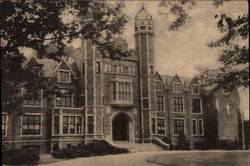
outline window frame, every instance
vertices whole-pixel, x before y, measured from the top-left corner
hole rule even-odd
[[[156,103],[155,104],[156,104],[156,110],[157,112],[164,112],[166,110],[164,109],[164,97],[163,96],[156,95]],[[161,102],[159,102],[159,100],[158,100],[160,98],[162,99]],[[158,108],[161,108],[161,109],[158,109]],[[160,103],[162,103],[160,104]],[[161,106],[161,107],[160,107]]]
[[[84,125],[84,121],[83,118],[85,118],[81,115],[71,114],[64,114],[61,116],[61,120],[59,117],[59,136],[60,134],[60,119],[61,121],[61,135],[64,136],[69,136],[84,135],[83,130]],[[63,127],[65,122],[63,120],[64,117],[67,117],[68,119],[68,123],[67,121],[68,127],[68,132],[66,133],[63,132]],[[81,133],[79,135],[77,132],[77,128],[78,124],[81,124],[81,131],[80,129]],[[75,133],[71,133],[70,129],[71,131],[70,126],[72,124],[74,124],[75,127],[74,128]],[[81,117],[81,122],[78,123],[77,121],[77,117]],[[75,121],[74,119],[74,122],[71,122],[71,117],[74,117]]]
[[[132,79],[121,78],[119,79],[120,78],[113,80],[110,81],[110,85],[111,101],[112,104],[132,104],[133,102],[133,83]],[[113,97],[115,96],[116,98]]]
[[[155,81],[155,90],[158,91],[162,91],[163,87],[162,82],[160,81]],[[160,88],[159,90],[157,84],[161,85],[160,86]]]
[[[181,93],[182,92],[181,83],[177,82],[174,82],[172,87],[173,93]],[[179,91],[176,91],[175,86],[178,85],[179,87]]]
[[[174,135],[174,136],[178,136],[179,134],[180,133],[176,134],[175,131],[175,120],[183,120],[183,131],[185,136],[186,132],[185,123],[185,118],[173,118],[173,124],[174,130],[173,128],[174,132],[173,131]]]
[[[72,94],[70,95],[71,99],[70,101],[71,105],[69,106],[60,106],[62,105],[58,106],[57,103],[57,98],[58,98],[55,94],[55,101],[54,99],[55,108],[73,108],[74,106],[74,88],[68,87],[59,87],[60,91],[62,89],[72,90]]]
[[[204,136],[204,126],[203,119],[198,119],[198,126],[197,124],[198,128],[198,135],[200,136]],[[200,133],[200,126],[202,130],[202,133]],[[200,125],[199,121],[200,122],[201,120],[201,127]]]
[[[1,116],[5,116],[5,120],[4,125],[5,126],[4,131],[5,132],[4,135],[2,133],[2,138],[5,137],[7,137],[8,127],[8,113],[4,112],[3,113],[2,111]],[[2,122],[2,126],[3,124],[3,117],[2,120],[1,119]],[[2,130],[3,132],[3,127]]]
[[[87,115],[86,118],[86,135],[94,135],[95,133],[95,120],[94,115]],[[90,133],[89,130],[89,124],[92,124],[93,126],[93,130],[92,128],[93,132],[94,133]],[[92,117],[93,118],[93,122],[89,122],[89,119],[87,118]]]
[[[21,118],[21,137],[41,137],[42,135],[42,131],[43,127],[42,124],[43,121],[43,117],[42,113],[25,113],[25,115],[22,115]],[[23,116],[40,116],[40,125],[39,123],[40,127],[40,133],[37,135],[27,135],[23,134]]]
[[[71,74],[70,70],[60,69],[58,69],[57,74],[57,78],[58,82],[63,83],[71,83]],[[60,72],[68,72],[69,74],[69,80],[68,81],[64,81],[60,80]]]
[[[165,118],[161,117],[157,117],[156,120],[156,131],[157,135],[166,135],[166,122]],[[163,128],[164,134],[160,134],[158,131],[158,120],[163,120],[164,128],[163,126],[164,130]]]
[[[191,88],[192,90],[192,94],[196,95],[200,94],[200,89],[198,85],[197,84],[193,84]],[[194,91],[194,87],[197,87],[197,91],[199,92],[195,93]]]
[[[101,73],[102,68],[101,67],[101,62],[99,61],[95,61],[95,74],[100,75]]]
[[[82,77],[85,76],[86,72],[85,68],[86,70],[86,65],[85,61],[82,61],[81,64],[81,75]]]
[[[197,119],[192,119],[192,133],[193,136],[197,136],[198,134],[198,128]],[[195,121],[195,131],[196,133],[193,132],[194,130],[194,125],[193,127],[194,123],[193,122]]]
[[[40,104],[39,105],[31,104],[22,104],[23,107],[43,107],[43,91],[44,90],[40,89],[40,99],[37,100],[40,102]],[[25,94],[24,93],[25,88],[21,88],[21,94],[23,98],[23,100],[25,100],[24,97]],[[36,99],[31,99],[35,101],[36,101]]]
[[[172,112],[175,113],[184,113],[184,99],[181,97],[172,97]],[[179,105],[174,105],[176,104],[175,99],[181,99],[181,105],[179,103],[177,104]],[[174,110],[176,110],[176,108],[180,107],[181,109],[182,107],[182,111],[178,112]],[[175,107],[177,106],[179,107]],[[180,105],[181,106],[182,106],[181,108]]]
[[[156,125],[157,121],[156,123],[156,119],[157,118],[153,117],[151,119],[151,134],[156,135],[157,135],[157,123]],[[154,122],[154,123],[153,124],[153,122]]]
[[[203,114],[202,105],[202,99],[200,98],[191,98],[191,113],[194,114]],[[199,100],[200,102],[200,112],[199,113],[197,112],[193,112],[193,100]]]

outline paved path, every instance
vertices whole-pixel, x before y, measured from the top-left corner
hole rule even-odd
[[[61,161],[56,162],[48,164],[46,164],[46,166],[160,166],[156,164],[150,163],[146,161],[149,156],[151,156],[161,154],[166,154],[170,152],[164,151],[153,151],[151,152],[141,152],[125,154],[117,155],[98,156],[94,157],[83,158],[79,158]],[[45,166],[45,165],[41,165],[44,166]]]

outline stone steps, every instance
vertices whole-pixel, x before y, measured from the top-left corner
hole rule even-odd
[[[126,148],[132,153],[139,152],[154,151],[163,151],[163,149],[162,149],[156,145],[151,143],[143,143],[141,144],[137,143],[121,142],[116,141],[116,142],[113,143],[115,144],[119,147]]]

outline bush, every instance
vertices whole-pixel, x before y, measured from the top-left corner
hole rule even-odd
[[[85,145],[86,144],[79,144],[79,145],[75,147],[71,147],[66,149],[61,149],[51,153],[53,157],[58,158],[68,158],[83,157],[98,156],[110,154],[119,154],[126,153],[130,152],[125,148],[122,148],[116,147],[103,140],[99,141],[94,141]]]
[[[209,139],[209,140],[202,142],[195,142],[194,145],[195,149],[199,149],[204,150],[213,149],[230,150],[234,150],[241,149],[242,145],[241,141],[239,140],[223,140],[213,139]]]
[[[40,158],[39,155],[39,151],[38,151],[35,149],[29,148],[31,149],[18,149],[14,150],[4,151],[2,155],[3,159],[3,164],[9,165],[13,165],[30,164],[37,164]]]
[[[184,134],[185,133],[180,133],[177,138],[177,145],[175,146],[175,150],[190,150],[190,147],[188,142]]]

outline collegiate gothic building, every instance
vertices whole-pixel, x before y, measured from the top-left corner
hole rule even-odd
[[[35,147],[39,149],[41,153],[48,152],[57,147],[61,148],[92,140],[105,139],[111,141],[127,141],[133,143],[150,143],[153,139],[167,137],[175,144],[180,133],[184,133],[192,149],[196,142],[201,142],[208,138],[225,139],[229,139],[233,140],[241,138],[241,117],[239,107],[239,96],[236,90],[230,94],[226,94],[222,90],[208,95],[203,94],[205,89],[202,85],[200,81],[195,78],[185,78],[178,75],[172,76],[161,75],[155,71],[155,59],[157,56],[154,52],[154,26],[152,16],[143,8],[136,14],[135,21],[135,54],[128,57],[124,57],[120,60],[113,60],[102,57],[100,52],[97,48],[91,41],[82,39],[81,43],[81,47],[71,51],[69,60],[63,60],[59,62],[46,59],[32,58],[24,65],[30,65],[35,63],[43,65],[43,70],[46,77],[59,86],[61,92],[61,96],[55,96],[52,105],[48,104],[46,100],[42,98],[42,89],[40,98],[25,98],[26,89],[22,89],[22,95],[24,96],[23,109],[24,114],[20,115],[10,111],[2,110],[2,142],[3,148],[20,148]],[[125,40],[118,38],[113,43],[126,49],[128,46]]]

